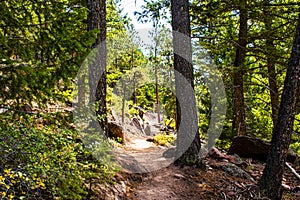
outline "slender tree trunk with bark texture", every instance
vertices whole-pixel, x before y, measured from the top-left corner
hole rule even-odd
[[[190,36],[191,32],[190,27],[190,21],[188,0],[171,0],[172,21],[173,37],[174,59],[177,105],[177,152],[180,158],[176,160],[175,164],[183,165],[188,164],[200,164],[200,159],[199,154],[201,146],[200,141],[200,137],[197,131],[198,127],[197,121],[196,104],[194,90],[194,81],[192,61],[192,55],[191,40]]]
[[[239,30],[239,37],[236,49],[236,55],[234,64],[233,79],[233,95],[234,115],[233,128],[236,135],[246,135],[245,109],[244,101],[243,80],[244,68],[244,64],[246,56],[247,34],[247,0],[240,0],[240,17],[239,21],[240,25]]]
[[[268,36],[266,39],[267,60],[268,77],[269,83],[270,96],[271,100],[272,112],[272,116],[273,126],[275,126],[278,114],[279,104],[279,95],[278,91],[276,74],[275,65],[274,59],[275,59],[273,55],[275,51],[275,47],[273,41],[273,34],[268,34]],[[264,19],[265,27],[267,32],[271,32],[272,28],[272,19],[269,17],[270,13],[269,9],[270,9],[268,5],[270,0],[265,0],[266,7],[264,11]]]
[[[282,191],[281,186],[285,165],[288,150],[290,143],[291,136],[293,129],[293,125],[300,93],[300,13],[298,19],[298,23],[291,55],[288,66],[283,92],[280,105],[279,113],[275,127],[273,131],[272,146],[268,156],[265,168],[262,176],[259,182],[259,185],[262,191],[272,199],[278,199],[278,200],[282,198]]]
[[[92,47],[94,55],[92,59],[90,59],[88,63],[89,65],[89,76],[90,98],[90,103],[96,102],[96,114],[98,118],[99,122],[104,134],[107,134],[107,122],[106,111],[107,113],[106,104],[106,44],[106,0],[87,0],[87,6],[89,14],[88,15],[88,31],[91,31],[95,29],[100,29],[100,33],[98,34],[96,39]]]

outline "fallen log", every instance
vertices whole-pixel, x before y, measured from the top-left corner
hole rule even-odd
[[[265,161],[268,155],[269,149],[271,148],[271,144],[269,142],[256,138],[254,138],[246,136],[236,136],[232,141],[232,143],[229,149],[228,154],[236,154],[240,156],[240,157],[249,158]],[[293,163],[297,162],[299,159],[299,157],[293,150],[289,149],[287,157],[287,161]]]

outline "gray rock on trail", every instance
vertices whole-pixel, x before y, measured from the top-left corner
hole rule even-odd
[[[148,136],[154,136],[156,135],[164,129],[168,129],[163,125],[164,124],[158,123],[157,117],[157,113],[155,113],[151,111],[146,111],[148,112],[143,113],[143,119],[138,115],[134,116],[131,120],[130,122],[125,122],[123,126],[125,126],[132,134],[131,128],[134,128],[135,132],[137,130],[136,134],[140,134]],[[163,119],[164,118],[161,118],[161,122]]]
[[[132,119],[133,124],[137,127],[135,128],[138,128],[141,132],[142,134],[146,135],[144,129],[144,123],[142,119],[138,116],[134,117]]]

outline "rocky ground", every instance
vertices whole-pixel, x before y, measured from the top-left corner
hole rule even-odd
[[[252,159],[243,159],[236,155],[227,155],[227,152],[213,148],[208,155],[203,159],[204,167],[200,169],[192,166],[180,167],[173,165],[173,161],[171,157],[166,157],[165,153],[175,147],[168,148],[159,146],[147,141],[150,136],[140,133],[134,133],[134,131],[139,132],[139,130],[127,125],[126,129],[131,131],[126,131],[125,140],[125,144],[119,145],[114,150],[116,161],[122,166],[122,170],[115,177],[114,184],[103,185],[94,187],[101,199],[115,200],[120,199],[147,200],[164,200],[169,199],[180,200],[217,199],[268,199],[262,196],[257,186],[257,183],[261,176],[264,168],[264,162]],[[283,199],[292,200],[300,199],[300,179],[287,167],[283,179],[284,195]],[[300,174],[300,168],[299,163],[289,164]]]
[[[117,175],[115,180],[116,184],[110,187],[102,188],[102,194],[101,199],[131,199],[140,200],[191,199],[268,199],[262,197],[257,186],[257,183],[262,173],[264,166],[264,162],[250,159],[242,159],[237,156],[228,156],[215,149],[217,156],[214,151],[202,161],[205,165],[205,169],[201,169],[191,166],[181,168],[172,164],[165,167],[163,162],[156,161],[155,157],[160,157],[162,148],[151,144],[147,144],[146,148],[142,148],[136,142],[131,147],[123,148],[118,155],[120,164],[122,161],[124,166],[132,166],[128,169],[124,169]],[[283,184],[285,190],[284,195],[284,199],[300,199],[300,180],[287,168],[284,175]],[[130,170],[142,170],[143,173],[131,173]],[[300,167],[291,164],[299,174]],[[146,141],[139,139],[140,145]],[[144,170],[149,170],[148,174]],[[128,157],[124,156],[125,153]]]

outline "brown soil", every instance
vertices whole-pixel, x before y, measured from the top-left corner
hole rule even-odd
[[[201,169],[191,166],[187,166],[182,168],[172,165],[154,171],[148,166],[150,162],[157,168],[160,162],[155,160],[155,157],[162,153],[162,148],[152,145],[143,147],[143,145],[136,144],[137,141],[144,142],[142,138],[135,139],[131,137],[131,143],[127,147],[118,149],[117,162],[133,166],[134,161],[136,169],[147,169],[151,172],[139,174],[132,173],[126,169],[117,174],[115,180],[116,184],[112,185],[101,190],[102,195],[101,199],[110,199],[155,200],[161,200],[172,199],[176,200],[222,199],[268,199],[262,197],[257,186],[257,182],[261,176],[264,166],[263,162],[252,160],[245,160],[238,164],[234,164],[225,159],[221,160],[217,160],[209,156],[203,160],[207,169]],[[283,199],[292,200],[300,199],[300,182],[290,170],[286,169],[283,182],[286,186]],[[293,166],[299,174],[300,166]],[[132,159],[133,157],[139,159]]]

